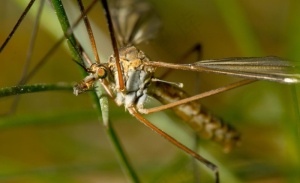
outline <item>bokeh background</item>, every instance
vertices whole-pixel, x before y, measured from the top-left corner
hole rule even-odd
[[[71,91],[49,91],[22,95],[16,112],[12,115],[0,117],[0,182],[10,183],[21,182],[127,182],[103,127],[99,120],[89,93],[75,97]],[[201,43],[203,59],[207,59],[240,56],[259,56],[276,55],[296,62],[300,61],[300,18],[300,2],[296,0],[267,0],[263,1],[247,0],[223,0],[189,0],[185,1],[149,0],[162,20],[162,28],[156,38],[137,46],[146,52],[152,60],[168,62],[174,62],[195,44]],[[222,182],[280,183],[300,181],[299,113],[298,105],[299,87],[261,81],[237,89],[201,100],[211,111],[236,127],[242,134],[241,145],[228,154],[223,153],[222,147],[211,141],[200,139],[199,145],[201,154],[219,166]],[[110,106],[110,118],[134,167],[143,182],[193,182],[194,177],[191,158],[142,125],[125,111],[123,107],[118,107],[111,101]],[[12,39],[0,55],[0,88],[14,86],[20,79],[26,56],[30,37],[39,1],[38,0]],[[63,82],[72,83],[82,79],[78,66],[73,62],[66,45],[62,45],[49,59],[45,65],[27,84]],[[62,34],[56,17],[47,1],[33,53],[31,68],[42,58]],[[237,80],[237,78],[213,74],[201,73],[199,80],[195,80],[195,73],[179,71],[174,71],[166,78],[171,81],[183,82],[187,91],[192,95],[198,86],[202,92]],[[147,116],[148,119],[189,147],[194,147],[194,132],[178,119],[171,110]],[[4,41],[28,2],[20,0],[18,1],[4,1],[0,3],[0,43]],[[106,60],[112,52],[101,8],[99,2],[89,15],[95,24],[97,41],[102,60]],[[78,28],[76,37],[91,56],[90,48],[84,29]],[[213,182],[212,173],[200,164],[200,182]],[[0,108],[1,114],[9,111],[14,97],[0,98]],[[65,5],[71,18],[76,19],[76,2],[66,1]],[[187,62],[196,62],[196,55],[191,55]],[[148,105],[159,105],[153,100],[149,100]],[[160,68],[157,73],[163,72]]]

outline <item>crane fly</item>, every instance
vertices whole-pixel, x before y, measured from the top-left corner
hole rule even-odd
[[[106,1],[102,1],[105,12],[112,41],[114,53],[109,59],[107,63],[100,63],[98,59],[96,64],[92,64],[86,69],[90,74],[81,82],[74,87],[74,94],[77,95],[91,89],[94,82],[99,80],[107,93],[119,106],[124,105],[126,110],[140,121],[175,145],[203,163],[215,173],[216,182],[219,182],[218,171],[215,165],[182,144],[152,124],[139,114],[144,113],[156,112],[166,108],[167,105],[159,107],[159,109],[144,109],[143,106],[148,95],[152,96],[163,103],[170,103],[171,107],[179,106],[174,109],[178,115],[194,128],[199,130],[200,134],[205,134],[209,137],[224,144],[226,149],[230,149],[239,139],[238,133],[230,126],[201,109],[200,104],[196,103],[188,103],[206,96],[218,93],[247,84],[259,79],[279,82],[284,83],[299,83],[300,77],[295,66],[278,57],[270,57],[230,58],[215,60],[207,60],[185,65],[181,64],[174,64],[151,61],[144,52],[131,45],[135,42],[133,34],[123,38],[119,42],[120,48],[117,48],[117,42],[113,26],[118,28],[118,35],[124,35],[126,30],[123,30],[119,27],[127,27],[115,19],[114,25]],[[164,67],[168,68],[202,72],[208,72],[243,77],[247,79],[232,84],[219,89],[198,95],[200,97],[191,97],[189,101],[185,92],[179,88],[167,82],[155,78],[154,73],[157,67]],[[131,11],[130,13],[121,14],[129,19]],[[118,17],[120,19],[121,15],[112,15],[113,18]],[[112,12],[122,12],[121,8]],[[138,26],[139,20],[133,25]]]
[[[202,136],[213,139],[223,145],[225,150],[229,151],[239,141],[239,133],[232,127],[213,115],[204,108],[196,100],[222,92],[259,80],[265,80],[283,83],[298,83],[300,79],[300,75],[297,66],[290,64],[284,59],[276,57],[241,57],[211,60],[204,60],[190,64],[166,63],[159,61],[151,61],[145,54],[134,46],[132,46],[152,37],[150,33],[157,27],[139,32],[139,18],[129,31],[126,25],[127,21],[119,22],[121,16],[129,18],[137,14],[143,17],[144,13],[149,13],[148,5],[143,2],[133,2],[125,7],[121,4],[114,4],[110,11],[106,1],[102,1],[109,27],[114,53],[109,59],[107,63],[102,63],[97,55],[96,46],[90,26],[87,18],[84,18],[92,44],[96,63],[93,63],[86,55],[85,63],[78,63],[87,71],[88,75],[82,81],[74,86],[74,94],[78,95],[84,92],[103,87],[107,93],[119,106],[124,105],[126,110],[144,124],[164,137],[172,143],[188,153],[203,163],[215,173],[215,180],[219,183],[218,170],[216,166],[195,152],[185,146],[152,124],[141,115],[156,112],[170,108],[174,109],[175,113],[194,129]],[[158,67],[200,72],[208,72],[241,77],[245,79],[235,83],[191,97],[176,83],[166,81],[160,78],[156,78],[154,74]],[[143,107],[148,96],[152,96],[165,105],[156,108],[146,109]],[[140,12],[132,8],[141,8]],[[83,14],[84,10],[83,6],[80,6]],[[97,83],[102,85],[94,88]],[[150,23],[156,23],[150,20]],[[142,8],[146,8],[143,12]],[[81,55],[85,55],[83,51]]]

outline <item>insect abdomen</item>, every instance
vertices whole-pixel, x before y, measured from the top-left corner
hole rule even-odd
[[[183,120],[197,132],[202,137],[207,139],[211,139],[222,144],[224,147],[224,151],[228,151],[239,142],[240,136],[238,132],[231,126],[227,124],[222,120],[209,113],[198,101],[194,101],[172,108],[179,117]],[[184,91],[182,89],[170,84],[161,82],[153,82],[151,87],[149,89],[149,94],[155,98],[163,104],[172,103],[190,96]]]

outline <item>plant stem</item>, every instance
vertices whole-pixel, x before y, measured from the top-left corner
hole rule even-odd
[[[24,85],[9,87],[1,88],[0,91],[0,97],[12,96],[13,95],[30,93],[46,91],[59,90],[72,90],[73,86],[72,84],[68,83],[64,83],[60,82],[62,83],[50,84],[38,84],[28,85]]]

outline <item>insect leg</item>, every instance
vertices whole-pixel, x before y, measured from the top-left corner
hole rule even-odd
[[[202,56],[202,47],[200,43],[197,43],[185,53],[180,57],[176,63],[182,63],[186,62],[189,57],[194,54],[196,54],[196,60],[201,60]],[[195,159],[193,158],[191,159],[193,172],[194,178],[194,182],[200,182],[200,173],[199,168]],[[193,149],[195,152],[199,152],[199,137],[196,131],[193,132],[194,140],[194,145]],[[165,72],[160,75],[159,78],[162,79],[166,77],[173,71],[175,70],[168,68]],[[200,93],[200,82],[195,82],[195,92],[196,94]],[[195,81],[199,81],[199,73],[195,73]]]
[[[1,46],[0,49],[0,54],[5,47],[14,34],[15,32],[18,28],[21,23],[28,12],[33,4],[34,4],[35,0],[31,0],[28,4],[26,8],[20,17],[12,30],[9,35]]]
[[[119,84],[119,88],[122,92],[125,88],[125,86],[123,76],[121,69],[119,54],[117,43],[114,31],[112,20],[109,9],[108,5],[106,0],[101,0],[105,16],[106,16],[107,24],[108,26],[111,39],[114,53],[114,55],[116,59],[116,63],[118,75]]]
[[[249,84],[256,81],[257,80],[245,79],[240,81],[239,81],[216,89],[201,93],[197,95],[174,102],[156,107],[155,107],[148,109],[139,109],[139,112],[144,114],[148,114],[168,109],[176,106],[190,102],[196,100],[210,96],[226,91],[239,87],[244,85]]]
[[[190,155],[198,160],[210,169],[212,170],[215,175],[215,182],[218,183],[219,183],[219,174],[218,167],[214,164],[209,161],[203,157],[187,147],[157,127],[147,120],[142,116],[138,113],[134,107],[129,107],[128,110],[132,116],[133,115],[135,117],[146,126],[160,135],[176,146],[184,151]]]
[[[22,73],[21,78],[18,84],[16,85],[19,85],[26,84],[22,82],[26,75],[28,71],[32,55],[33,51],[33,49],[37,34],[37,32],[39,25],[40,18],[43,8],[45,0],[44,2],[44,0],[40,2],[40,5],[38,10],[37,17],[34,24],[32,33],[26,58],[24,67]],[[15,26],[10,34],[6,40],[3,44],[0,50],[2,50],[8,42],[10,38],[14,33],[25,16],[29,10],[34,1],[31,1],[27,6],[25,10]],[[16,95],[11,106],[9,111],[2,115],[10,115],[14,113],[17,109],[18,104],[20,99],[20,95]]]
[[[84,14],[85,9],[84,8],[83,4],[81,0],[79,0],[77,1],[80,8],[81,14],[82,14],[85,25],[86,28],[88,33],[89,37],[92,47],[94,56],[96,63],[100,63],[100,59],[98,55],[96,44],[94,37],[94,35],[89,21],[86,14]]]

